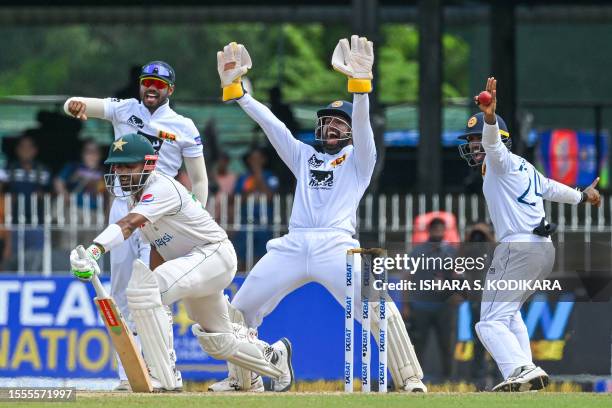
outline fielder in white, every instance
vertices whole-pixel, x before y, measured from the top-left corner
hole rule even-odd
[[[166,308],[179,300],[183,301],[190,319],[196,322],[191,329],[206,353],[215,358],[230,361],[238,367],[277,379],[291,374],[291,345],[287,339],[282,339],[271,346],[259,340],[242,325],[232,325],[228,313],[228,305],[222,291],[231,283],[236,271],[237,261],[235,251],[224,230],[214,221],[195,196],[173,178],[154,170],[157,157],[151,143],[143,135],[127,134],[113,143],[105,163],[111,166],[110,173],[105,176],[107,188],[112,194],[119,194],[128,199],[129,213],[98,235],[87,249],[77,248],[71,252],[70,260],[73,273],[77,278],[87,281],[100,272],[97,261],[103,253],[119,248],[136,230],[140,232],[156,254],[150,266],[138,259],[134,261],[132,274],[126,289],[127,302],[140,339],[145,360],[150,371],[154,388],[161,390],[175,390],[180,387],[182,379],[175,365],[176,358],[172,345],[172,325],[167,316]]]
[[[297,179],[297,183],[288,234],[268,242],[267,253],[254,267],[231,303],[236,321],[240,321],[252,328],[257,328],[287,294],[310,282],[317,282],[324,286],[340,304],[344,305],[346,254],[348,249],[359,247],[359,242],[352,237],[355,233],[357,206],[370,181],[376,159],[374,139],[370,123],[368,94],[372,89],[373,43],[353,35],[350,43],[345,39],[340,40],[333,54],[332,61],[333,68],[348,76],[348,91],[353,94],[353,104],[345,101],[336,101],[317,112],[316,139],[322,143],[322,152],[295,139],[285,125],[274,116],[268,108],[243,91],[240,78],[251,68],[251,58],[243,45],[231,43],[218,53],[218,68],[222,83],[224,100],[235,100],[250,117],[259,124],[282,159]],[[425,392],[426,388],[421,380],[423,374],[397,307],[392,303],[388,305],[389,367],[396,388],[400,390]],[[210,387],[214,391],[249,390],[263,390],[260,377],[255,376],[251,383],[240,382],[230,364],[228,378]],[[276,383],[274,391],[283,391],[290,379],[286,378]],[[372,318],[372,331],[378,336],[378,320]],[[377,316],[378,303],[372,303],[373,316]],[[360,277],[355,275],[355,282],[360,282]]]
[[[161,61],[153,61],[143,66],[140,78],[140,101],[133,99],[122,100],[114,98],[103,99],[78,97],[69,98],[64,105],[64,112],[84,121],[89,117],[104,119],[112,123],[116,140],[127,134],[138,133],[148,138],[159,156],[156,171],[175,178],[184,160],[186,169],[192,185],[192,191],[202,203],[206,204],[208,191],[208,181],[203,156],[202,142],[199,133],[192,120],[176,113],[169,105],[169,98],[175,90],[175,72],[171,66]],[[111,294],[124,317],[131,323],[126,297],[125,289],[131,276],[133,261],[139,259],[149,266],[150,246],[140,238],[140,234],[135,233],[127,240],[110,254],[111,269]],[[117,197],[112,204],[109,216],[109,224],[115,223],[128,213],[127,200],[122,197]],[[117,357],[119,375],[121,382],[116,390],[128,390],[129,386],[125,372]],[[173,316],[168,311],[168,315],[171,320]]]
[[[554,262],[555,249],[549,236],[556,227],[545,222],[543,199],[574,205],[585,202],[600,206],[600,194],[595,188],[599,178],[583,191],[579,191],[545,177],[529,162],[509,150],[510,136],[504,122],[496,113],[496,80],[492,77],[487,80],[486,88],[492,95],[492,102],[489,106],[479,105],[481,112],[471,117],[468,121],[465,135],[461,136],[466,142],[459,146],[460,154],[471,166],[480,167],[483,175],[483,191],[499,245],[496,247],[491,266],[487,274],[485,285],[503,280],[543,279],[551,273]],[[505,380],[494,387],[493,391],[519,391],[538,390],[548,386],[549,378],[545,371],[533,364],[528,332],[520,312],[521,307],[532,292],[490,290],[484,290],[481,306],[480,320],[476,325],[476,331],[483,344],[496,362]]]

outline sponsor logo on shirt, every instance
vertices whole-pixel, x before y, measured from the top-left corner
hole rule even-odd
[[[111,102],[121,102],[122,99],[118,98],[111,98],[111,100],[110,98]]]
[[[161,246],[166,246],[173,238],[174,237],[167,233],[166,233],[161,237],[159,238],[154,240],[154,245],[158,248],[163,247]]]
[[[331,167],[335,168],[336,167],[342,164],[346,159],[347,155],[345,154],[340,157],[337,158],[331,162]]]
[[[153,195],[149,193],[142,196],[141,201],[143,203],[149,203],[153,201],[154,200],[154,196]]]
[[[328,189],[333,187],[333,171],[310,170],[310,174],[309,187],[317,189]]]
[[[141,129],[144,127],[144,123],[142,119],[134,115],[133,115],[127,120],[128,124],[132,125]]]
[[[202,145],[202,143],[201,136],[198,136],[194,138],[194,142],[195,140],[196,145]]]
[[[316,155],[313,154],[309,160],[308,159],[308,163],[311,167],[316,168],[321,167],[325,161],[317,159]]]

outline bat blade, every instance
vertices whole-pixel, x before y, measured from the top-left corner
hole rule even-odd
[[[126,373],[133,392],[153,392],[153,388],[147,367],[131,332],[127,326],[116,305],[112,298],[101,298],[95,297],[95,302],[106,326],[115,349],[118,354]]]

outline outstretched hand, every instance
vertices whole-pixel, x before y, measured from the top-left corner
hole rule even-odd
[[[479,104],[478,97],[479,96],[475,96],[474,99],[475,103],[484,114],[485,118],[485,122],[491,125],[496,124],[496,114],[495,116],[496,108],[496,90],[497,80],[493,77],[489,77],[486,83],[485,90],[491,94],[492,98],[491,103],[488,105]]]
[[[583,191],[586,195],[586,201],[593,205],[597,207],[600,207],[601,203],[601,197],[599,191],[595,188],[598,183],[601,177],[597,177],[588,187],[583,190]]]

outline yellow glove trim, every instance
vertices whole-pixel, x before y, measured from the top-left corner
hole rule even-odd
[[[244,95],[244,91],[240,80],[238,77],[238,81],[233,83],[229,86],[223,87],[223,93],[222,100],[227,101],[240,98]]]
[[[363,79],[349,78],[348,83],[348,92],[353,93],[370,93],[372,90],[372,81],[369,79]]]

